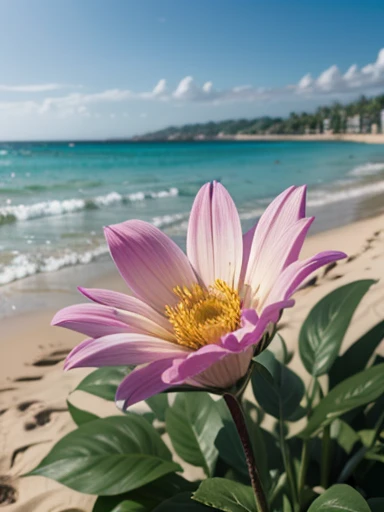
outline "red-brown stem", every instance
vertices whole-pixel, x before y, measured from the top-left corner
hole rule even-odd
[[[244,451],[248,470],[255,497],[258,512],[269,512],[269,507],[265,495],[253,452],[252,445],[246,425],[241,405],[240,404],[236,397],[231,394],[226,393],[224,396],[227,406],[231,414],[239,435]]]

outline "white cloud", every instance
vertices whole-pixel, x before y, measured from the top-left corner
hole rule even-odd
[[[379,88],[384,86],[384,48],[379,51],[378,56],[375,62],[366,65],[360,69],[354,64],[342,75],[338,67],[334,65],[322,72],[316,80],[312,79],[311,75],[305,75],[299,82],[296,87],[297,93],[308,93],[312,95],[330,94],[341,94],[350,92],[361,93],[368,93],[373,92]]]
[[[379,88],[384,86],[384,47],[379,53],[375,62],[367,64],[360,69],[356,64],[349,67],[344,74],[334,64],[314,78],[310,73],[303,76],[297,84],[274,88],[257,87],[250,85],[238,85],[228,89],[219,89],[215,88],[212,81],[207,81],[201,85],[191,76],[184,77],[172,91],[164,78],[159,81],[151,91],[135,92],[129,89],[108,89],[104,91],[88,93],[80,92],[73,92],[67,95],[57,96],[52,95],[41,100],[9,101],[0,101],[0,112],[9,115],[56,115],[62,118],[73,116],[79,116],[88,117],[93,115],[93,108],[112,103],[121,103],[131,101],[166,101],[171,102],[176,106],[188,103],[203,103],[215,105],[232,102],[259,102],[269,100],[289,100],[301,95],[312,98],[320,98],[326,95],[340,96],[350,93],[369,93],[377,92]],[[42,84],[40,85],[12,86],[0,86],[0,92],[13,90],[23,92],[53,91],[63,87],[59,84]]]
[[[36,84],[14,85],[0,84],[0,91],[9,92],[32,93],[46,92],[75,87],[82,87],[80,86],[67,85],[55,83],[46,83],[44,84]]]

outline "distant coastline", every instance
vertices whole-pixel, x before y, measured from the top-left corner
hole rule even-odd
[[[249,141],[303,141],[307,142],[322,141],[340,141],[373,144],[384,144],[384,133],[380,134],[302,134],[298,135],[280,134],[273,135],[271,134],[266,135],[250,134],[239,134],[231,136],[224,136],[216,137],[215,140],[226,140]]]

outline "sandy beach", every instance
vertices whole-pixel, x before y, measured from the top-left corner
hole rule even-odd
[[[82,301],[72,284],[59,289],[53,285],[55,274],[51,274],[45,283],[44,293],[51,297],[52,308],[39,308],[39,291],[30,286],[28,297],[37,304],[37,308],[26,313],[15,311],[2,320],[0,347],[0,508],[6,512],[90,512],[95,498],[79,494],[45,478],[38,477],[20,478],[20,475],[32,469],[49,451],[55,442],[75,427],[67,411],[66,400],[70,392],[89,371],[77,370],[67,373],[62,372],[62,361],[68,351],[84,337],[63,329],[49,327],[57,304],[63,305]],[[299,327],[312,306],[332,289],[357,279],[370,278],[379,280],[364,298],[355,315],[353,324],[344,341],[343,349],[384,317],[384,264],[384,214],[309,237],[302,252],[303,258],[324,249],[344,250],[350,257],[332,268],[322,269],[310,284],[296,294],[296,307],[285,312],[281,321],[281,331],[291,350],[295,351]],[[113,403],[107,403],[94,397],[77,392],[70,398],[74,404],[88,409],[100,416],[119,414]],[[108,271],[101,280],[93,274],[91,283],[82,283],[81,270],[76,272],[77,283],[123,291],[125,285],[112,267],[108,265]],[[302,371],[296,350],[292,364]],[[25,291],[29,285],[17,284]]]
[[[319,141],[338,141],[353,142],[371,144],[384,144],[384,133],[373,134],[369,133],[367,134],[317,134],[295,135],[275,135],[269,134],[263,135],[241,134],[233,136],[228,136],[218,137],[220,138],[243,141],[306,141],[310,142]]]

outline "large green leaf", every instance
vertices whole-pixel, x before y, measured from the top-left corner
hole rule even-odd
[[[336,418],[353,409],[374,401],[384,393],[384,362],[365,370],[345,380],[332,389],[328,394],[314,409],[306,428],[302,431],[301,436],[305,438],[310,436],[316,432],[322,427],[329,424]]]
[[[285,420],[296,420],[295,415],[299,408],[300,402],[304,395],[304,385],[300,377],[291,370],[279,362],[271,352],[267,350],[256,357],[251,379],[253,392],[261,408],[267,413],[278,419],[282,415]]]
[[[111,417],[86,423],[60,440],[51,451],[29,475],[41,475],[55,480],[75,490],[89,494],[112,495],[135,489],[159,478],[164,475],[181,469],[178,465],[172,462],[172,457],[170,452],[154,429],[146,420],[135,414],[127,414],[127,417]]]
[[[92,512],[122,512],[126,510],[132,512],[137,510],[141,512],[151,511],[159,504],[177,494],[184,492],[189,492],[189,494],[197,488],[198,483],[191,483],[175,473],[171,473],[164,476],[144,486],[129,492],[114,496],[101,496],[97,499]]]
[[[377,324],[352,345],[344,354],[336,359],[329,373],[329,387],[332,388],[340,382],[364,369],[368,363],[373,353],[384,337],[384,320]]]
[[[368,504],[358,491],[351,487],[345,484],[338,484],[331,487],[315,500],[309,508],[307,512],[371,512]]]
[[[213,507],[225,512],[257,512],[253,491],[251,487],[234,481],[222,478],[212,478],[203,481],[193,496],[194,499],[208,506]]]
[[[131,369],[127,367],[104,367],[96,370],[83,379],[77,387],[76,390],[80,390],[105,399],[107,400],[114,401],[117,388],[124,378],[127,376]]]
[[[204,505],[193,500],[190,492],[186,492],[176,495],[169,499],[165,501],[152,510],[154,512],[207,512],[217,509],[213,509]]]
[[[293,355],[289,353],[287,346],[283,337],[278,333],[276,333],[268,348],[268,350],[272,352],[277,360],[284,365],[287,365],[290,361]]]
[[[73,420],[76,424],[78,426],[93,420],[98,419],[98,416],[94,414],[84,410],[78,408],[72,404],[67,399],[67,404],[68,410]]]
[[[370,280],[360,280],[345,285],[335,290],[330,293],[316,304],[307,317],[302,326],[299,337],[299,350],[302,361],[307,371],[314,376],[319,376],[328,372],[335,360],[339,352],[342,341],[355,311],[361,300],[370,287],[376,281]]]
[[[173,446],[178,455],[187,462],[193,465],[202,467],[207,475],[212,475],[215,467],[218,454],[218,450],[215,446],[215,440],[219,431],[223,425],[221,417],[215,403],[207,393],[195,392],[185,393],[178,394],[174,404],[166,412],[166,429],[170,437]]]
[[[154,413],[157,419],[161,421],[165,421],[165,413],[169,406],[168,399],[168,395],[160,393],[151,397],[146,400],[146,402],[151,409]]]

